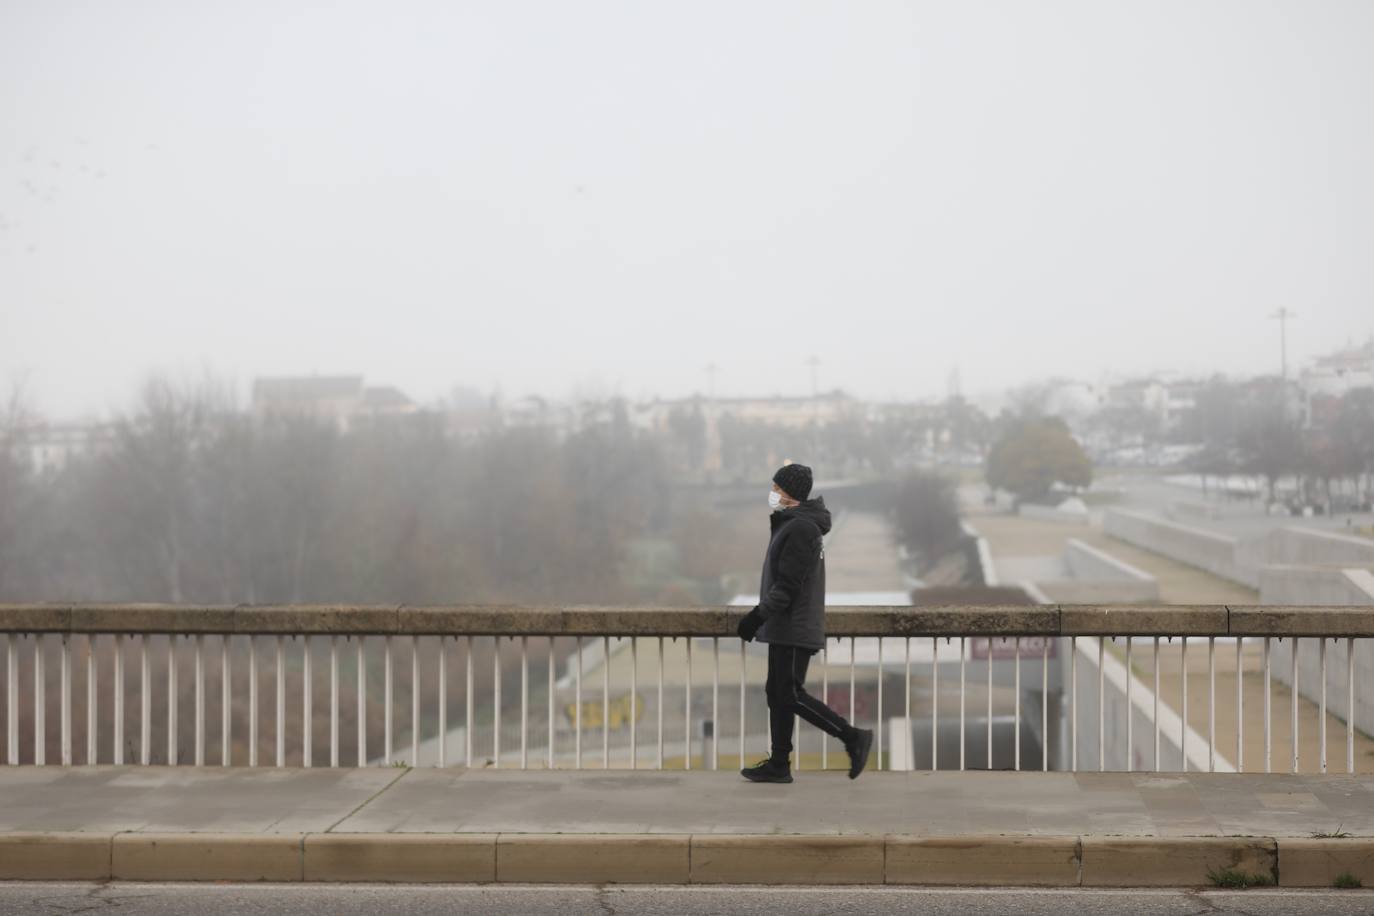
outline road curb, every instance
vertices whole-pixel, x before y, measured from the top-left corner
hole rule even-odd
[[[109,880],[111,873],[111,833],[43,832],[0,832],[0,880]]]
[[[316,833],[312,834],[0,832],[0,880],[281,881],[432,883],[713,884],[817,885],[821,884],[1088,887],[1194,887],[1211,885],[1208,872],[1229,869],[1291,887],[1330,887],[1342,873],[1374,886],[1374,838],[1165,837],[980,835],[925,837],[906,835],[545,834]]]
[[[302,847],[305,834],[157,833],[119,833],[112,836],[109,874],[115,880],[160,881],[302,881]]]

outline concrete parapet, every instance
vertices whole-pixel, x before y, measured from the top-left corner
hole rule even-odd
[[[340,882],[360,881],[364,882],[457,883],[490,882],[497,879],[496,854],[497,834],[323,834],[308,834],[304,840],[303,877],[305,881]]]
[[[1077,837],[1021,836],[980,836],[934,837],[890,836],[886,838],[885,879],[888,884],[955,885],[1074,886],[1079,882],[1079,842]]]
[[[71,628],[71,606],[63,604],[38,603],[34,604],[0,604],[0,631],[21,632],[68,632]]]
[[[111,833],[44,832],[0,834],[0,880],[87,881],[103,881],[111,878]]]
[[[193,881],[302,881],[303,834],[159,833],[120,833],[114,835],[111,848],[110,867],[111,878],[118,880]]]
[[[638,834],[630,835],[593,834],[502,834],[496,844],[496,881],[519,883],[619,883],[686,884],[689,880],[689,835]]]
[[[421,608],[366,606],[240,606],[120,605],[0,605],[0,633],[169,633],[409,635],[516,635],[701,636],[732,637],[745,608],[574,608],[464,606]],[[1218,636],[1237,635],[1374,636],[1374,617],[1365,606],[1276,606],[1236,607],[1098,603],[989,606],[832,606],[827,609],[827,634],[831,637],[1163,635]]]
[[[1249,875],[1261,875],[1273,882],[1277,877],[1277,847],[1274,839],[1260,838],[1202,837],[1122,837],[1084,836],[1082,840],[1081,886],[1198,886],[1212,884],[1209,873],[1231,868]]]
[[[692,835],[690,883],[747,884],[880,884],[884,882],[884,838],[879,836],[793,835]]]
[[[1191,636],[1228,635],[1228,607],[1220,605],[1166,606],[1142,605],[1061,605],[1061,634],[1066,636],[1085,635],[1158,635]]]
[[[1374,615],[1369,607],[1324,607],[1266,606],[1234,606],[1230,608],[1229,630],[1232,635],[1253,636],[1290,636],[1365,637],[1374,636]]]
[[[398,607],[392,606],[345,605],[241,605],[233,610],[232,632],[243,634],[302,634],[323,633],[384,635],[397,633]]]
[[[1348,874],[1359,880],[1366,887],[1374,887],[1374,838],[1282,838],[1278,840],[1279,885],[1291,887],[1331,887],[1339,875]]]

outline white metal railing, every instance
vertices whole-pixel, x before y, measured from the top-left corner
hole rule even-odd
[[[407,621],[402,609],[357,609],[357,615],[380,615],[370,625],[344,609],[234,609],[208,620],[195,608],[160,608],[145,630],[126,631],[148,607],[53,610],[38,605],[0,608],[5,665],[5,763],[47,764],[53,740],[60,764],[326,765],[313,742],[327,740],[329,766],[379,764],[584,767],[584,729],[600,740],[599,767],[720,768],[722,756],[744,763],[768,750],[768,718],[762,694],[763,654],[729,635],[741,610],[429,609],[429,617]],[[1246,694],[1260,691],[1263,772],[1274,769],[1273,650],[1288,651],[1288,771],[1301,772],[1305,746],[1298,646],[1317,654],[1320,679],[1309,768],[1328,773],[1328,641],[1343,650],[1344,771],[1357,772],[1356,723],[1366,702],[1356,691],[1357,660],[1371,650],[1369,613],[1363,609],[1064,608],[833,608],[826,647],[817,657],[822,695],[857,724],[876,729],[873,768],[1041,769],[1244,771]],[[794,738],[797,768],[848,765],[837,743],[798,722]],[[1234,644],[1232,705],[1230,713],[1218,709],[1217,640]],[[738,667],[738,692],[723,712],[739,722],[732,735],[722,728],[722,658]],[[645,735],[641,648],[649,649],[654,726]],[[129,731],[126,660],[136,658],[136,755]],[[1205,734],[1189,699],[1190,680],[1206,686]],[[449,667],[461,664],[461,713],[451,717]],[[1227,718],[1235,725],[1232,760],[1218,744],[1218,724]],[[269,732],[258,696],[264,676],[274,698]],[[84,686],[85,726],[73,721],[73,688]],[[368,678],[380,668],[381,710],[369,704]],[[317,698],[315,663],[327,663],[327,699]],[[600,669],[599,689],[583,683],[588,661]],[[258,746],[270,734],[275,754],[261,761]],[[49,721],[56,655],[56,729]],[[1206,645],[1205,675],[1189,646]],[[1137,665],[1141,638],[1148,640],[1149,665]],[[343,736],[350,713],[356,730],[353,749]],[[1150,755],[1137,746],[1139,728],[1147,729]],[[399,724],[409,725],[408,744],[397,745]],[[218,727],[207,722],[218,699]],[[397,667],[410,675],[398,686]]]

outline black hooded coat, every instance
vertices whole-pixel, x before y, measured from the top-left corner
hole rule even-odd
[[[762,568],[759,609],[764,621],[755,637],[761,642],[802,647],[819,650],[824,648],[825,573],[823,537],[831,528],[831,515],[822,498],[818,496],[790,508],[774,512],[770,516],[771,537]]]

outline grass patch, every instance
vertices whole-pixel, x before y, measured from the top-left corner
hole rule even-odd
[[[1348,838],[1352,833],[1341,830],[1342,825],[1339,825],[1334,831],[1314,831],[1310,833],[1311,838],[1333,839],[1340,838]]]
[[[1339,875],[1335,878],[1333,886],[1339,889],[1357,889],[1362,887],[1362,881],[1347,871]]]
[[[1252,887],[1272,886],[1275,882],[1272,876],[1256,873],[1248,873],[1235,868],[1213,869],[1209,868],[1207,874],[1208,879],[1215,887],[1242,889]]]

